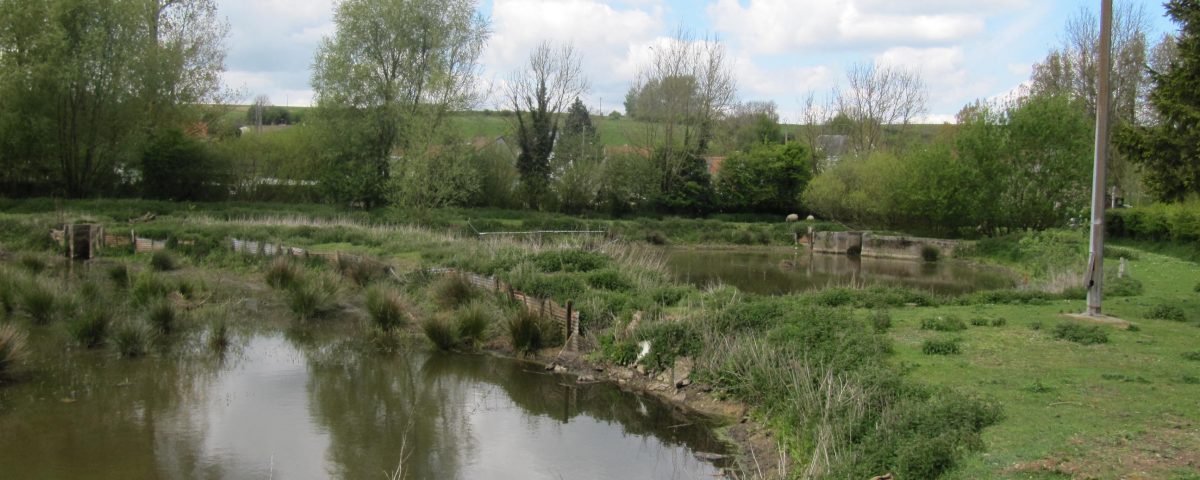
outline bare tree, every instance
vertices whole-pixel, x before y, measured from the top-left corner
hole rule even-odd
[[[521,149],[517,162],[526,199],[531,206],[539,207],[549,185],[550,160],[558,135],[558,116],[573,101],[588,90],[588,83],[582,72],[581,60],[572,45],[554,46],[544,41],[531,54],[526,68],[513,73],[508,83],[507,97],[516,115],[518,143]]]
[[[818,103],[815,92],[809,92],[805,97],[802,103],[803,107],[801,118],[802,123],[800,133],[813,155],[813,175],[817,174],[822,166],[818,161],[818,155],[821,155],[819,141],[826,131],[825,127],[829,120],[833,107],[828,99],[823,103]]]
[[[882,147],[884,127],[890,125],[907,125],[926,110],[927,96],[925,84],[917,71],[900,67],[861,63],[850,67],[847,72],[847,87],[835,89],[834,104],[838,113],[847,116],[855,125],[849,141],[856,152],[868,152]]]

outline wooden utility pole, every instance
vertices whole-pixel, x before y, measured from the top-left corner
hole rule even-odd
[[[1109,125],[1108,121],[1111,98],[1109,78],[1111,59],[1112,0],[1102,0],[1101,23],[1101,33],[1099,53],[1094,169],[1094,179],[1092,197],[1092,215],[1087,283],[1088,290],[1086,316],[1100,316],[1103,293],[1103,260],[1105,225],[1105,212],[1106,170],[1109,146]]]

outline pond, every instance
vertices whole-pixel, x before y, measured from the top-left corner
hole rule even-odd
[[[610,384],[576,384],[571,377],[544,373],[530,364],[487,356],[440,354],[417,348],[391,356],[365,352],[345,342],[316,340],[309,334],[260,333],[241,337],[223,356],[184,346],[165,348],[149,358],[117,360],[111,350],[74,352],[34,360],[27,380],[0,388],[0,470],[5,478],[119,479],[186,478],[283,479],[386,478],[401,465],[407,479],[714,478],[720,466],[698,459],[697,452],[722,453],[724,448],[705,420],[683,414],[656,400],[625,392]]]
[[[785,249],[713,249],[674,248],[664,251],[668,270],[679,280],[701,286],[719,282],[727,284],[749,293],[778,295],[837,286],[854,286],[877,285],[917,288],[941,294],[958,294],[981,290],[1011,288],[1016,285],[1016,277],[1003,269],[950,260],[931,262],[875,258],[827,254],[809,254],[801,250]]]

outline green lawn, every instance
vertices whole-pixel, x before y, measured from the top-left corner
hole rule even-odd
[[[1131,273],[1145,284],[1145,292],[1140,296],[1110,299],[1105,304],[1105,312],[1134,323],[1138,328],[1128,331],[1106,326],[1110,341],[1106,344],[1085,346],[1053,338],[1053,326],[1068,321],[1061,313],[1083,311],[1082,301],[1061,301],[1039,306],[984,306],[907,309],[893,312],[896,360],[910,366],[913,380],[952,387],[992,398],[1003,403],[1006,419],[984,431],[987,452],[972,456],[948,478],[1200,478],[1200,361],[1185,360],[1184,353],[1200,351],[1200,294],[1192,290],[1200,280],[1200,265],[1145,252],[1129,264]],[[974,326],[963,332],[944,333],[919,330],[920,319],[938,315],[955,315],[966,321],[981,316],[1008,320],[1002,327]],[[926,338],[961,337],[963,354],[947,356],[923,355],[920,348]],[[1188,323],[1145,319],[1151,307],[1163,303],[1176,305],[1190,316]]]

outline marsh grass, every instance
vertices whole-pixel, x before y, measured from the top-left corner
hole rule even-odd
[[[150,261],[150,265],[153,270],[161,272],[172,271],[178,269],[179,265],[177,259],[169,252],[165,250],[157,250],[151,256]]]
[[[276,257],[269,265],[264,274],[264,280],[270,286],[276,289],[288,289],[293,287],[302,278],[302,273],[299,267],[293,261],[286,257]]]
[[[39,325],[50,323],[54,318],[59,302],[57,296],[53,290],[42,282],[35,279],[24,284],[20,293],[20,301],[22,309],[32,322]]]
[[[68,321],[66,326],[68,334],[76,343],[85,348],[94,348],[104,344],[113,316],[109,309],[99,306],[92,306],[85,309],[78,315]]]
[[[169,282],[154,272],[144,271],[139,274],[134,281],[129,292],[131,303],[136,306],[142,306],[149,305],[166,297],[174,288]]]
[[[161,300],[154,303],[147,309],[146,316],[147,323],[160,335],[168,335],[174,331],[177,327],[177,314],[174,305],[168,300]]]
[[[229,346],[231,342],[228,321],[224,315],[215,315],[209,320],[208,327],[208,334],[206,340],[206,344],[211,350],[220,352],[226,350]]]
[[[130,277],[128,267],[124,264],[110,266],[106,272],[107,276],[112,284],[118,288],[124,289],[130,287]]]
[[[474,298],[476,293],[474,287],[468,282],[466,278],[460,275],[447,275],[439,279],[430,287],[433,300],[440,307],[447,310],[456,308],[469,302]]]
[[[124,358],[136,358],[146,355],[155,337],[154,329],[144,322],[133,320],[127,320],[116,325],[113,329],[111,341],[120,356]]]
[[[424,319],[421,323],[421,328],[427,339],[429,339],[434,346],[441,350],[447,351],[453,349],[458,343],[458,339],[453,325],[443,315],[433,315]]]
[[[524,308],[516,308],[512,312],[506,323],[509,336],[513,349],[519,354],[529,354],[548,346],[548,339],[545,334],[544,320],[535,313],[531,312]]]
[[[491,323],[494,312],[486,302],[476,300],[454,312],[454,324],[458,340],[464,345],[474,348],[483,342],[487,331]]]
[[[10,378],[14,372],[28,356],[27,335],[14,324],[0,324],[0,379]]]
[[[313,275],[305,277],[291,288],[287,290],[287,303],[290,310],[302,321],[314,320],[333,310],[336,305],[338,289],[336,282],[323,275]]]
[[[18,262],[20,266],[33,275],[39,275],[45,271],[48,267],[47,262],[39,256],[32,254],[24,254],[19,257]]]
[[[375,285],[367,290],[365,301],[366,310],[373,325],[384,331],[390,331],[404,326],[407,322],[407,310],[399,292],[385,286]]]

